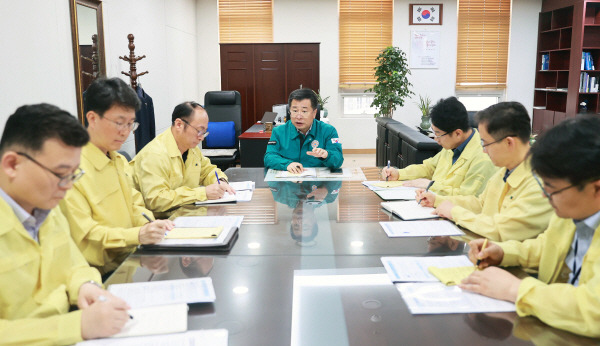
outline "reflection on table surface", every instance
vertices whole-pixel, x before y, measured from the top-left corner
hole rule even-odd
[[[537,344],[597,344],[597,340],[588,339],[549,327],[535,318],[518,318],[516,314],[477,314],[411,315],[395,287],[390,283],[380,260],[380,256],[458,255],[469,251],[465,241],[474,236],[470,232],[463,238],[443,237],[388,238],[378,221],[400,221],[380,208],[381,199],[359,182],[260,182],[265,173],[263,168],[237,168],[225,172],[231,181],[254,180],[257,186],[251,202],[197,207],[186,206],[171,212],[171,218],[184,215],[245,215],[236,244],[229,254],[137,252],[129,257],[108,280],[106,284],[160,280],[169,280],[208,276],[212,278],[217,298],[214,304],[195,304],[190,307],[189,329],[227,328],[231,345],[453,345],[530,344],[530,340]],[[364,168],[367,180],[378,180],[379,168]]]

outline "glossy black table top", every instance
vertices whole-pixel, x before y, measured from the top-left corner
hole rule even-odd
[[[264,168],[236,168],[225,171],[230,181],[254,180],[257,186],[251,202],[203,207],[187,206],[176,210],[170,217],[185,215],[244,215],[244,221],[233,249],[226,254],[136,252],[108,280],[107,284],[208,276],[212,277],[217,299],[214,303],[190,305],[189,329],[227,328],[229,332],[229,345],[483,345],[504,344],[515,345],[536,343],[541,344],[597,344],[596,340],[584,338],[549,327],[535,318],[519,318],[515,313],[475,314],[411,315],[396,288],[390,283],[380,260],[380,256],[402,256],[455,255],[468,252],[468,245],[460,239],[445,237],[388,238],[378,221],[399,220],[380,208],[381,199],[357,181],[335,182],[263,182]],[[376,180],[379,169],[366,167],[363,171],[369,180]]]

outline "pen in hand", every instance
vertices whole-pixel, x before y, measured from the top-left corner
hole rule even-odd
[[[484,250],[487,247],[488,239],[487,237],[484,241],[482,248],[480,252]],[[480,264],[482,260],[482,259],[478,257],[477,262],[476,260],[476,265],[478,268]]]
[[[387,173],[386,176],[386,182],[388,181],[389,177],[390,161],[389,159],[387,162],[387,167],[388,171],[385,173]]]
[[[215,175],[217,179],[217,183],[220,184],[220,182],[217,171],[215,171]]]
[[[108,298],[106,296],[102,295],[101,294],[98,298],[98,301],[103,302],[109,301],[108,300]],[[128,314],[129,318],[131,319],[135,318],[130,314]]]
[[[149,221],[147,222],[151,222],[155,221],[153,220],[146,214],[142,212],[142,216],[146,219]]]
[[[431,180],[433,181],[430,181],[425,190],[424,193],[428,192],[430,188],[434,183],[435,181]],[[422,201],[424,198],[425,197],[421,198],[418,202],[418,205],[420,205]]]

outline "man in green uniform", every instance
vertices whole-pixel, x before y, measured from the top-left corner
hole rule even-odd
[[[268,143],[264,161],[265,167],[280,170],[286,170],[292,173],[301,173],[305,167],[328,167],[332,169],[340,168],[343,162],[342,146],[336,130],[333,126],[315,119],[317,110],[317,97],[313,90],[305,88],[295,90],[290,94],[288,102],[290,110],[291,120],[284,125],[275,128]]]

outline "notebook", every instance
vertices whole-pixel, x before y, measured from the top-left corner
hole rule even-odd
[[[436,209],[433,208],[420,206],[414,199],[410,201],[386,202],[381,203],[381,207],[404,220],[408,220],[429,219],[439,218],[439,216],[431,213]]]

